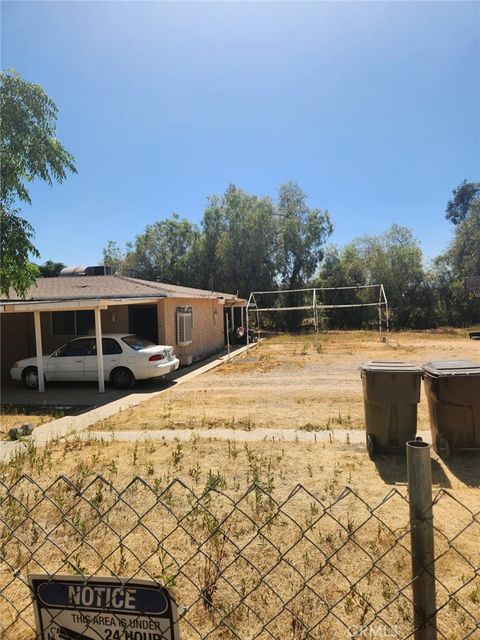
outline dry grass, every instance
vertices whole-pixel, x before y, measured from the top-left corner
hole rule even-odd
[[[22,581],[33,571],[149,577],[170,585],[186,612],[181,624],[182,640],[250,638],[288,640],[349,638],[345,623],[357,630],[372,620],[373,611],[383,609],[381,616],[363,637],[402,637],[411,632],[410,587],[398,595],[398,588],[410,582],[410,568],[405,458],[381,456],[373,463],[362,449],[348,444],[216,441],[196,436],[185,442],[120,443],[113,440],[107,430],[224,426],[250,429],[259,426],[311,428],[330,426],[363,427],[363,406],[358,364],[371,359],[408,360],[420,364],[433,359],[476,358],[472,352],[477,346],[460,334],[396,334],[383,344],[374,333],[353,332],[309,337],[278,336],[263,343],[243,357],[92,427],[106,431],[104,440],[85,441],[78,438],[54,442],[38,450],[33,446],[0,468],[0,481],[12,489],[2,505],[0,588],[0,628],[10,628],[0,636],[4,640],[33,640],[34,634],[23,621],[32,622],[29,594]],[[472,621],[480,619],[480,581],[464,558],[478,565],[479,525],[471,521],[480,501],[480,456],[474,453],[432,463],[434,489],[441,492],[435,511],[436,534],[437,574],[444,586],[438,587],[439,629],[450,640],[476,637]],[[306,632],[330,608],[334,612],[308,636]],[[429,425],[424,400],[420,408],[420,428]],[[375,518],[362,500],[375,509]],[[456,599],[449,601],[448,594],[456,591]],[[268,632],[260,629],[269,619]],[[253,482],[256,488],[244,495]],[[299,482],[303,488],[291,493]],[[171,484],[177,477],[183,484]],[[284,507],[277,507],[290,496]]]
[[[315,425],[319,430],[331,427],[364,428],[362,387],[358,367],[360,363],[369,360],[405,360],[423,364],[433,359],[480,358],[478,345],[467,338],[465,332],[439,334],[407,332],[389,335],[387,342],[381,342],[378,333],[356,331],[299,336],[283,335],[270,338],[252,350],[224,365],[135,408],[118,414],[93,426],[92,431],[107,430],[181,428],[201,429],[225,426],[249,430],[256,427],[303,428]],[[418,414],[419,429],[429,429],[429,420],[425,397],[421,398]]]
[[[363,452],[347,445],[262,442],[245,445],[194,438],[187,442],[121,443],[110,440],[107,434],[105,440],[85,441],[74,439],[53,443],[37,451],[33,446],[0,469],[2,483],[14,487],[2,507],[4,520],[16,531],[13,538],[5,526],[1,535],[4,560],[0,566],[0,581],[4,596],[21,609],[28,603],[28,594],[21,578],[38,571],[152,577],[173,587],[180,605],[189,609],[182,624],[182,639],[201,638],[218,626],[222,617],[234,632],[221,625],[208,636],[215,640],[253,637],[263,622],[278,613],[268,628],[275,638],[299,640],[325,610],[318,596],[330,605],[343,598],[334,610],[337,616],[357,629],[371,619],[373,609],[385,608],[381,616],[401,634],[411,630],[410,590],[397,598],[397,585],[409,584],[408,506],[405,500],[405,458],[381,456],[374,464]],[[478,577],[467,583],[472,571],[445,539],[457,535],[472,518],[466,508],[478,511],[480,491],[479,455],[470,455],[451,462],[448,467],[437,460],[432,464],[435,489],[449,488],[456,500],[443,495],[436,508],[436,522],[444,534],[437,536],[437,553],[445,552],[436,572],[450,591],[458,589],[457,601],[443,608],[438,621],[449,640],[460,640],[472,629],[472,620],[460,607],[466,607],[472,616],[480,617],[480,585]],[[479,526],[475,525],[457,536],[454,546],[475,563],[478,558]],[[349,638],[344,626],[332,615],[312,634],[312,638]],[[5,640],[31,640],[34,634],[21,621],[1,637]],[[352,492],[359,494],[371,507],[380,504],[394,482],[399,490],[375,512],[378,520]],[[17,616],[0,596],[0,619],[5,627]],[[134,476],[142,476],[149,487],[137,480],[119,496],[96,475],[100,475],[119,490],[128,486]],[[168,486],[177,477],[203,498],[197,504],[184,486]],[[286,499],[298,482],[306,489],[295,492],[279,515],[277,505]],[[231,500],[241,500],[238,510],[231,512]],[[34,482],[48,489],[48,502]],[[446,600],[446,589],[439,589],[439,603]],[[377,568],[360,580],[374,560]],[[252,482],[259,488],[242,497]],[[296,594],[285,611],[280,604]],[[352,593],[347,582],[361,581]],[[31,621],[31,611],[28,607],[21,617]],[[206,492],[215,484],[222,494]],[[56,480],[61,473],[71,480]],[[234,605],[243,596],[241,608]],[[239,556],[237,546],[245,547]],[[265,632],[259,638],[273,637]],[[351,492],[343,493],[347,484]]]

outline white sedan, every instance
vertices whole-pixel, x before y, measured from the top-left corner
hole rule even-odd
[[[172,346],[156,345],[148,340],[132,334],[103,334],[102,339],[104,379],[111,382],[116,388],[125,389],[131,388],[136,380],[142,380],[164,376],[178,369],[179,363]],[[43,358],[44,377],[46,381],[94,381],[98,379],[97,364],[96,341],[95,337],[81,337],[67,343],[50,355]],[[37,358],[28,358],[16,362],[10,370],[12,379],[22,381],[30,389],[38,388]]]

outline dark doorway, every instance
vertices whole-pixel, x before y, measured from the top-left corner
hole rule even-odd
[[[138,306],[129,306],[129,331],[140,336],[148,339],[158,345],[158,330],[157,307],[156,305],[138,305]]]

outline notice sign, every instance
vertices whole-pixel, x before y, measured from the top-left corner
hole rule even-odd
[[[124,585],[118,578],[83,578],[79,576],[56,575],[51,577],[46,575],[31,575],[28,581],[32,590],[37,628],[38,640],[179,640],[177,606],[169,590],[150,581],[138,580],[128,580]]]

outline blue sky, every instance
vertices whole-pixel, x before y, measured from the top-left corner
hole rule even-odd
[[[98,264],[103,246],[111,239],[123,245],[151,223],[175,212],[198,223],[210,194],[222,193],[230,182],[255,194],[275,196],[278,184],[295,179],[306,192],[311,206],[329,209],[336,228],[331,240],[339,246],[362,234],[378,234],[395,222],[412,228],[428,259],[443,251],[452,237],[452,227],[444,218],[444,209],[453,189],[462,179],[479,180],[480,159],[480,3],[470,2],[238,2],[198,3],[123,2],[2,2],[2,67],[15,67],[24,78],[41,84],[59,108],[58,137],[75,156],[78,174],[51,188],[38,182],[31,186],[32,206],[24,206],[23,214],[34,226],[42,260],[51,259],[71,264]]]

